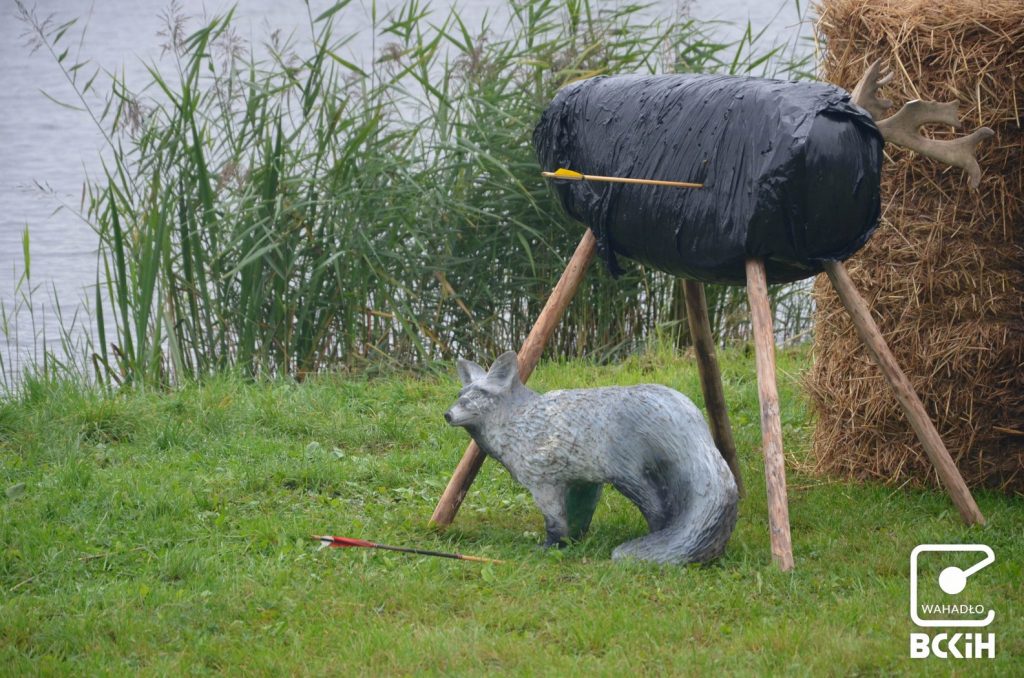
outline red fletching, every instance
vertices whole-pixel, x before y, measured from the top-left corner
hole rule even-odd
[[[333,536],[313,536],[313,538],[321,541],[324,545],[332,547],[359,547],[374,548],[378,545],[369,541],[359,539]]]

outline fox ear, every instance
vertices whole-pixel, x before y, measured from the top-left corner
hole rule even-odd
[[[516,352],[509,351],[499,356],[491,366],[487,374],[489,380],[496,382],[505,387],[510,387],[514,382],[519,380],[518,361]]]
[[[463,359],[457,359],[457,372],[460,380],[463,386],[467,385],[485,376],[486,372],[483,367],[471,361]]]

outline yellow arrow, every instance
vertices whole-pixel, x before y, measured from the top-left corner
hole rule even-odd
[[[542,172],[542,176],[553,179],[580,181],[594,181],[652,185],[669,186],[685,188],[702,188],[703,184],[676,181],[614,177],[595,175],[587,175],[560,167],[556,172]]]

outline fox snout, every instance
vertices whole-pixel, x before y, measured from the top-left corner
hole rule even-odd
[[[472,408],[467,408],[461,402],[457,401],[445,412],[443,416],[448,425],[455,427],[462,427],[479,419],[479,417]]]

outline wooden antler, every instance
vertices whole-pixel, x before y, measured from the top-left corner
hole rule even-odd
[[[881,74],[880,59],[870,65],[853,91],[852,101],[872,114],[885,141],[913,150],[922,155],[965,170],[968,174],[970,189],[977,189],[980,183],[981,171],[976,158],[977,144],[995,134],[989,127],[980,127],[967,136],[949,140],[938,140],[927,138],[919,133],[920,128],[927,124],[942,124],[957,128],[961,127],[955,102],[943,103],[915,100],[906,103],[896,114],[884,119],[880,119],[893,104],[879,96],[879,89],[891,79],[891,74]]]
[[[879,93],[880,87],[888,83],[893,77],[891,73],[881,74],[881,59],[872,62],[852,92],[852,99],[855,104],[868,111],[876,121],[880,120],[893,105],[891,100],[880,98]]]

